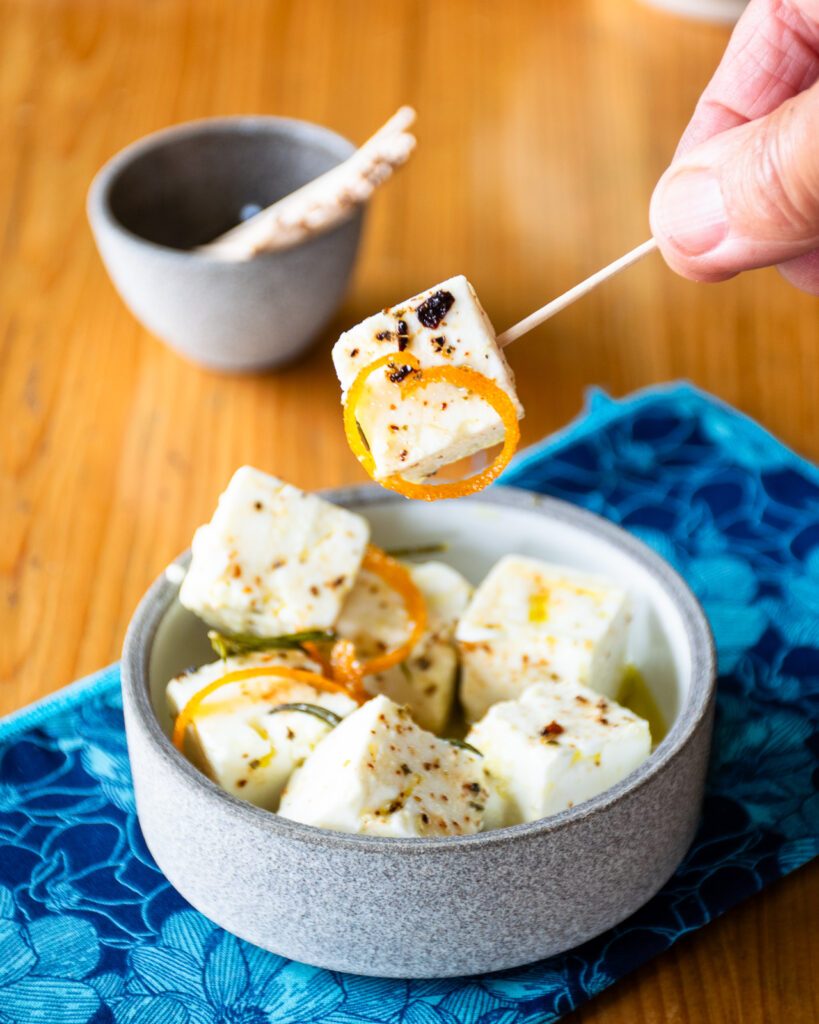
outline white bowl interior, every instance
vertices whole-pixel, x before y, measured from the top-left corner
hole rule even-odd
[[[435,556],[455,567],[477,585],[501,556],[512,553],[527,555],[607,576],[629,590],[635,608],[630,638],[629,659],[641,672],[668,730],[687,699],[691,673],[691,659],[682,614],[659,579],[640,562],[603,535],[536,510],[533,502],[531,509],[476,501],[443,502],[432,504],[387,501],[356,508],[371,522],[373,542],[387,549],[445,543],[446,552]],[[164,693],[168,680],[188,667],[214,660],[204,624],[174,600],[163,618],[152,646],[150,665],[151,700],[162,728],[170,734],[171,724]]]

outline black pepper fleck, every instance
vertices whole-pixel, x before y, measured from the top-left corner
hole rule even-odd
[[[393,370],[389,375],[388,379],[393,383],[401,383],[409,374],[413,372],[413,368],[407,365],[403,365]]]
[[[454,297],[450,292],[442,290],[434,293],[418,307],[417,314],[420,322],[426,327],[432,329],[436,328],[444,318],[454,303]]]

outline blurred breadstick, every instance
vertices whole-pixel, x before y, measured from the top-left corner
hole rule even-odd
[[[325,232],[349,217],[355,207],[366,202],[377,188],[391,177],[395,169],[405,163],[415,147],[416,139],[406,130],[415,122],[416,114],[411,107],[403,106],[347,160],[198,249],[231,260],[247,260],[258,254],[292,247],[308,237]]]

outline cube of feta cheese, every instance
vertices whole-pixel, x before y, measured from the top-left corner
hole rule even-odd
[[[279,814],[306,824],[344,832],[399,837],[457,835],[479,831],[488,795],[480,756],[454,746],[419,728],[406,710],[382,695],[375,697],[343,720],[317,747],[290,779],[281,801]]]
[[[518,700],[496,703],[468,734],[467,740],[481,751],[496,794],[502,799],[505,810],[501,824],[508,825],[537,820],[585,801],[618,783],[648,758],[652,744],[648,723],[623,707],[580,683],[538,683],[528,688]]]
[[[358,572],[369,537],[369,526],[364,518],[300,490],[247,465],[237,470],[221,497],[211,522],[197,529],[192,544],[192,560],[180,590],[180,602],[216,628],[229,632],[271,637],[311,629],[327,629],[333,625]]]
[[[186,738],[186,751],[197,766],[228,793],[267,809],[275,811],[282,790],[295,767],[301,763],[330,730],[330,726],[311,714],[295,711],[271,713],[270,709],[279,704],[304,703],[326,708],[342,718],[354,710],[357,704],[344,694],[323,691],[306,684],[271,675],[268,680],[263,678],[227,684],[204,700]],[[166,693],[172,715],[176,716],[194,695],[208,684],[237,669],[280,665],[319,673],[321,668],[297,650],[249,654],[211,663],[176,677],[169,682]]]
[[[395,353],[399,364],[402,351],[414,354],[421,367],[449,365],[469,367],[494,381],[513,399],[520,419],[524,412],[517,398],[512,372],[495,340],[495,332],[470,283],[461,275],[450,279],[394,307],[375,314],[342,335],[333,348],[333,359],[344,397],[360,371],[383,356]],[[388,367],[372,372],[355,413],[373,456],[376,480],[397,474],[416,481],[434,473],[443,466],[502,441],[504,430],[499,415],[479,396],[454,389],[449,383],[433,383],[406,397],[398,383],[391,381]]]
[[[476,721],[494,702],[519,696],[527,686],[537,682],[566,680],[584,683],[610,697],[617,693],[623,673],[630,611],[627,592],[604,579],[516,554],[500,559],[477,589],[455,632],[462,658],[461,700],[469,720]]]
[[[448,722],[453,702],[458,663],[453,637],[456,622],[468,603],[472,590],[467,580],[453,568],[440,562],[430,562],[407,566],[410,575],[424,596],[427,608],[427,628],[421,640],[404,663],[381,673],[365,677],[364,686],[373,694],[384,693],[397,703],[407,705],[415,721],[423,728],[439,734]],[[374,657],[399,646],[405,641],[409,629],[408,620],[401,596],[378,576],[362,569],[336,623],[336,632],[342,637],[352,640],[361,658]]]

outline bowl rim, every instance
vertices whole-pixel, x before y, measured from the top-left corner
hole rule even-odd
[[[179,778],[180,782],[215,801],[219,810],[237,821],[282,839],[352,850],[419,855],[438,855],[520,843],[582,823],[636,792],[675,762],[708,716],[714,699],[716,679],[716,653],[710,626],[696,597],[676,570],[644,543],[610,521],[564,501],[519,488],[496,485],[481,493],[457,500],[527,510],[590,532],[637,562],[667,594],[680,615],[691,660],[688,695],[668,733],[643,764],[616,785],[570,809],[536,821],[462,836],[403,838],[342,833],[293,821],[233,797],[200,772],[175,748],[159,724],[150,699],[149,670],[151,652],[156,633],[178,589],[163,570],[144,595],[129,624],[122,653],[122,688],[152,749]],[[406,500],[373,484],[318,491],[323,498],[362,513],[371,505],[398,504]],[[171,563],[185,567],[189,558],[189,549]]]
[[[111,210],[110,195],[114,183],[127,167],[145,154],[159,149],[171,142],[227,129],[238,135],[261,133],[279,134],[288,138],[291,143],[322,142],[337,156],[340,164],[358,148],[351,140],[324,125],[296,118],[274,115],[244,114],[199,118],[164,127],[140,137],[119,150],[105,162],[95,174],[88,189],[86,200],[86,214],[92,226],[102,222],[109,228],[151,252],[161,253],[172,259],[195,260],[205,263],[222,263],[235,265],[235,261],[216,253],[180,249],[152,241],[126,227]],[[360,216],[364,207],[358,207],[352,214]],[[275,257],[278,253],[263,254],[265,258]]]

